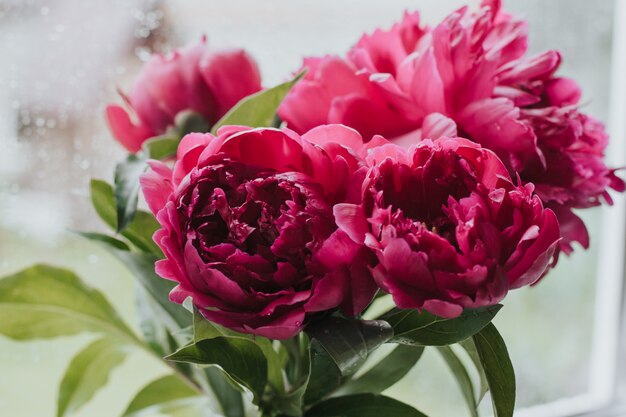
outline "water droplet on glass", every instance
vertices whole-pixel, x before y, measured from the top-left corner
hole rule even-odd
[[[146,47],[139,47],[135,48],[135,55],[142,61],[148,61],[151,55],[150,49]]]

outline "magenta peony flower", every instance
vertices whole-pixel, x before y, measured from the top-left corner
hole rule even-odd
[[[253,59],[243,50],[212,51],[207,47],[205,38],[200,42],[175,51],[169,56],[155,55],[146,63],[139,76],[129,97],[123,97],[131,113],[121,106],[115,104],[107,106],[106,115],[111,130],[116,139],[131,152],[137,152],[147,138],[164,133],[168,127],[172,126],[176,115],[183,110],[192,110],[204,116],[209,124],[213,124],[241,99],[261,89],[259,69]],[[136,121],[131,121],[131,114],[136,117]]]
[[[281,339],[289,338],[299,332],[311,314],[340,307],[344,314],[353,316],[361,312],[371,300],[376,290],[369,268],[375,259],[367,249],[349,239],[334,223],[332,205],[346,199],[348,181],[363,163],[345,147],[333,142],[363,145],[357,132],[341,126],[321,127],[301,137],[287,129],[253,129],[228,126],[219,130],[218,137],[207,134],[188,134],[181,142],[175,167],[171,170],[161,162],[152,161],[150,170],[140,180],[147,201],[162,227],[153,237],[167,258],[156,263],[156,273],[179,284],[171,294],[172,301],[181,303],[189,296],[206,318],[237,331]]]
[[[389,30],[376,30],[372,35],[364,35],[346,58],[332,57],[304,60],[309,70],[304,80],[294,88],[280,108],[280,115],[297,133],[323,123],[341,123],[359,130],[366,141],[379,134],[400,145],[410,146],[425,138],[460,136],[468,138],[497,153],[513,176],[519,175],[524,182],[533,182],[540,199],[557,213],[563,232],[563,249],[570,253],[572,240],[588,247],[588,234],[583,223],[571,210],[599,205],[603,199],[610,203],[609,188],[624,192],[624,182],[602,161],[607,139],[602,124],[579,111],[580,90],[574,81],[553,76],[560,64],[560,55],[553,51],[527,58],[527,23],[503,12],[499,0],[484,0],[478,13],[470,13],[466,7],[454,12],[432,29],[420,25],[418,14],[405,14],[404,19]]]
[[[436,315],[449,318],[456,317],[466,308],[476,308],[496,304],[512,289],[535,283],[545,274],[556,261],[559,250],[559,226],[554,212],[543,208],[541,201],[533,192],[532,184],[514,186],[505,166],[495,154],[470,141],[458,138],[433,140],[425,140],[408,149],[389,143],[372,148],[367,157],[370,168],[360,189],[362,198],[358,204],[345,203],[336,205],[334,211],[337,223],[356,243],[364,244],[375,252],[380,263],[373,269],[375,281],[391,295],[398,307],[424,309]]]

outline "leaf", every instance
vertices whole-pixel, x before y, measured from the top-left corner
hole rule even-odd
[[[388,397],[380,395],[368,394],[356,394],[352,395],[332,398],[317,404],[304,415],[307,417],[388,417],[427,417],[414,408],[408,405]]]
[[[314,339],[310,341],[309,350],[309,363],[308,376],[303,394],[302,401],[306,404],[312,404],[323,398],[335,390],[342,383],[342,373],[336,363],[331,357],[318,340]]]
[[[222,370],[216,367],[207,367],[204,371],[212,391],[215,394],[225,416],[232,417],[245,417],[245,413],[242,396],[240,391],[236,389]]]
[[[160,358],[172,353],[178,349],[179,345],[169,329],[162,320],[159,320],[160,308],[153,299],[139,283],[136,287],[136,299],[137,317],[142,335],[144,340],[153,352],[157,353]]]
[[[146,159],[131,154],[123,161],[116,165],[114,182],[115,186],[116,218],[116,230],[118,233],[125,229],[133,219],[137,210],[138,198],[140,186],[139,178],[147,168]]]
[[[412,369],[422,356],[425,347],[419,346],[399,345],[369,370],[358,378],[350,380],[343,385],[335,394],[342,395],[358,393],[366,393],[379,394],[399,381]]]
[[[280,358],[278,354],[273,347],[272,341],[263,337],[255,337],[254,340],[262,351],[268,363],[268,382],[275,392],[280,393],[284,393],[284,384],[282,372],[282,366]]]
[[[214,338],[223,336],[245,338],[252,340],[252,338],[245,334],[236,332],[214,323],[207,320],[195,306],[193,308],[193,341],[198,342],[202,340],[214,339]]]
[[[0,333],[17,340],[24,340],[72,335],[87,331],[113,334],[137,341],[135,337],[103,295],[98,291],[86,285],[71,271],[44,265],[37,265],[4,278],[0,280]]]
[[[304,370],[304,379],[287,393],[276,395],[272,400],[271,406],[278,411],[289,416],[302,416],[305,405],[310,404],[314,404],[335,390],[340,384],[342,380],[341,372],[326,350],[321,345],[317,340],[313,339],[308,342],[307,359],[306,367]],[[298,380],[293,383],[297,384]]]
[[[133,417],[151,417],[155,416],[184,417],[212,417],[221,416],[213,412],[211,408],[210,400],[205,397],[193,397],[167,403],[161,404],[136,414],[133,414]]]
[[[367,358],[370,352],[379,347],[393,336],[393,331],[387,322],[380,320],[350,320],[337,317],[329,317],[324,320],[309,325],[306,330],[307,334],[312,338],[317,339],[334,361],[344,376],[354,374]]]
[[[230,337],[245,338],[256,343],[265,356],[268,362],[268,381],[277,392],[284,392],[284,387],[282,372],[282,364],[278,353],[273,349],[272,341],[266,338],[258,336],[252,337],[246,334],[239,333],[211,322],[204,318],[195,306],[193,315],[194,323],[193,338],[194,342],[211,339],[223,336]]]
[[[221,369],[210,367],[205,370],[205,374],[211,387],[217,398],[225,415],[235,417],[245,417],[241,393],[235,388],[226,375]],[[193,342],[197,343],[203,340],[208,340],[224,336],[243,335],[230,330],[206,320],[201,314],[195,306],[193,308]]]
[[[489,388],[485,373],[480,360],[473,338],[469,338],[458,343],[468,354],[474,365],[478,373],[480,380],[480,388],[478,393],[477,404],[480,404],[486,393],[488,392]]]
[[[120,234],[126,238],[135,246],[142,251],[152,253],[159,255],[162,253],[159,247],[153,242],[152,237],[154,233],[160,226],[154,217],[150,214],[139,209],[135,214],[132,223],[125,228]],[[114,196],[113,187],[104,181],[100,180],[92,179],[90,187],[92,203],[99,217],[110,227],[115,231],[117,224],[117,216],[116,201]]]
[[[474,389],[472,381],[464,365],[452,349],[448,346],[442,346],[437,348],[450,369],[458,383],[469,410],[472,417],[478,417],[477,406],[476,400],[474,396]]]
[[[287,94],[293,87],[304,75],[306,71],[302,71],[291,80],[269,89],[264,90],[244,98],[219,120],[213,127],[211,131],[214,135],[219,128],[225,125],[239,125],[253,127],[269,127],[273,126],[278,108]]]
[[[119,250],[123,250],[128,251],[130,250],[129,246],[124,242],[113,237],[109,236],[105,234],[94,232],[82,232],[78,231],[74,232],[85,238],[90,240],[108,245]]]
[[[175,118],[176,131],[180,138],[184,137],[187,133],[198,132],[202,133],[209,132],[209,123],[203,115],[193,111],[186,110],[178,113]]]
[[[504,341],[493,324],[489,324],[473,337],[474,342],[483,368],[485,372],[491,395],[494,417],[509,417],[513,416],[515,403],[516,387],[514,370],[509,357]]]
[[[262,395],[267,382],[268,368],[267,361],[262,351],[253,341],[241,338],[223,337],[217,337],[212,339],[203,340],[184,347],[165,359],[178,362],[185,362],[203,365],[216,365],[220,367],[232,378],[238,383],[249,389],[258,401]]]
[[[61,382],[58,396],[57,417],[62,417],[73,414],[93,397],[98,390],[105,386],[113,369],[122,363],[126,355],[125,346],[119,339],[111,338],[102,338],[90,344],[73,358],[69,365]]]
[[[192,322],[191,314],[180,305],[169,301],[169,294],[176,284],[173,282],[159,277],[154,271],[154,264],[158,258],[153,255],[116,250],[112,248],[108,248],[109,252],[127,267],[131,271],[142,286],[160,308],[159,320],[165,323],[172,333],[187,326]]]
[[[425,311],[419,312],[415,310],[394,310],[390,313],[381,318],[386,321],[393,327],[394,335],[390,342],[402,344],[430,346],[442,346],[457,343],[475,334],[491,322],[501,307],[501,304],[481,309],[466,309],[459,317],[452,319],[446,319],[435,316]]]
[[[184,383],[180,378],[174,375],[167,375],[156,380],[150,383],[141,390],[133,399],[125,411],[122,417],[129,417],[134,416],[152,409],[156,409],[163,408],[169,405],[189,403],[180,400],[195,398],[199,397],[197,392]]]
[[[164,135],[152,138],[143,143],[142,147],[148,158],[152,159],[161,160],[176,155],[177,150],[180,140],[177,136],[171,135]]]

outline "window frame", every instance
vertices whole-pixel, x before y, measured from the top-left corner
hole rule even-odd
[[[515,416],[522,417],[609,417],[626,416],[626,392],[619,387],[626,387],[626,358],[620,358],[620,353],[626,352],[626,316],[624,306],[625,296],[624,292],[626,241],[626,194],[614,194],[614,206],[602,206],[601,211],[601,226],[602,238],[598,243],[599,247],[596,273],[597,277],[592,338],[592,352],[589,373],[588,391],[580,395],[518,410]],[[615,0],[611,58],[609,118],[608,129],[611,138],[606,153],[606,161],[610,166],[626,167],[626,0]]]

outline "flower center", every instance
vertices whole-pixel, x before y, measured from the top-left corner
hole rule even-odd
[[[307,178],[297,174],[279,174],[227,160],[220,163],[201,168],[191,174],[190,184],[178,199],[178,211],[181,216],[182,228],[204,262],[229,274],[242,283],[250,280],[250,273],[265,283],[274,281],[276,272],[286,273],[303,278],[307,276],[307,266],[313,252],[333,231],[332,211],[314,185],[306,183]],[[251,281],[249,286],[259,288],[258,283]]]

